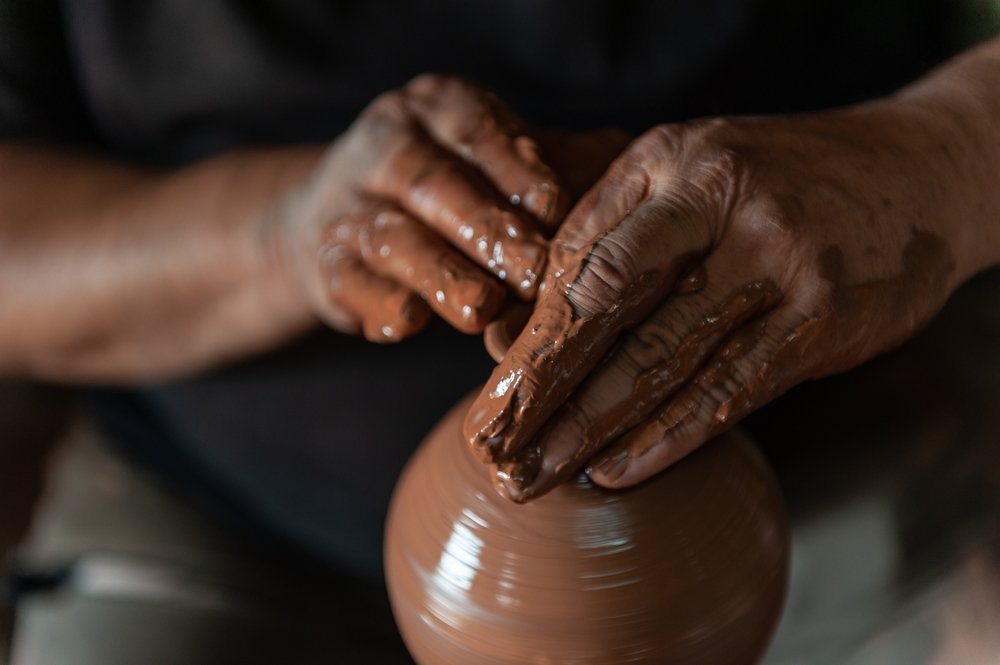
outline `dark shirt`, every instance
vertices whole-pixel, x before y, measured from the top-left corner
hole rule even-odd
[[[657,123],[704,115],[794,111],[842,104],[885,93],[914,77],[947,54],[942,2],[739,0],[540,0],[404,2],[292,0],[4,0],[0,5],[0,136],[79,142],[129,160],[177,166],[235,146],[330,140],[376,95],[426,70],[467,75],[493,89],[531,122],[571,129],[618,125],[637,132]],[[185,381],[133,391],[101,389],[92,401],[102,421],[130,451],[170,475],[218,509],[286,536],[344,565],[373,572],[378,570],[382,519],[393,482],[410,450],[448,406],[486,377],[491,365],[478,340],[440,325],[395,347],[378,347],[330,332],[318,333],[281,351]]]

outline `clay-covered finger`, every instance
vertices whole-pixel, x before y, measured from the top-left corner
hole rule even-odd
[[[379,203],[365,209],[356,233],[350,234],[351,241],[367,267],[374,272],[390,279],[420,294],[435,312],[458,329],[467,332],[479,332],[493,318],[505,298],[503,288],[496,280],[477,267],[427,227],[407,213],[390,204]]]
[[[577,472],[592,455],[641,421],[689,380],[727,337],[747,321],[772,307],[780,297],[777,287],[769,283],[752,282],[736,287],[714,287],[698,293],[672,296],[641,324],[624,335],[622,341],[558,410],[536,438],[512,459],[501,464],[496,471],[497,488],[512,500],[523,502],[542,495]]]
[[[475,166],[513,205],[521,207],[547,226],[552,226],[563,218],[568,202],[568,197],[558,183],[553,172],[540,157],[536,141],[526,133],[525,124],[508,109],[495,95],[461,79],[430,74],[417,77],[406,87],[405,92],[411,108],[434,139],[449,150]]]
[[[632,429],[611,446],[591,460],[587,472],[595,483],[610,488],[625,487],[641,482],[677,461],[708,440],[729,428],[755,409],[785,392],[802,372],[801,348],[808,342],[810,322],[801,320],[790,307],[782,307],[768,315],[748,322],[719,349],[710,361],[684,389],[658,409],[654,416]]]
[[[365,337],[374,342],[395,342],[420,330],[429,319],[430,311],[425,303],[417,294],[393,281],[372,273],[357,256],[341,245],[327,250],[326,255],[321,258],[321,270],[327,284],[329,304],[333,310],[344,309],[359,320]]]
[[[534,296],[545,260],[546,242],[531,222],[508,207],[472,169],[444,151],[415,129],[386,156],[386,160],[372,175],[366,183],[371,192],[396,201],[471,259],[504,282],[521,298],[529,299]]]
[[[622,331],[643,321],[673,288],[677,277],[705,251],[712,240],[707,229],[669,198],[654,195],[620,218],[607,221],[605,231],[571,255],[560,256],[566,268],[541,295],[530,320],[469,410],[464,430],[469,443],[485,462],[500,463],[513,459],[605,355]],[[613,210],[621,210],[621,206],[608,206]]]

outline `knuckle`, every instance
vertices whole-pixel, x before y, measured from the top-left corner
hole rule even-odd
[[[628,334],[622,348],[622,354],[630,358],[638,367],[647,368],[651,367],[671,356],[680,345],[684,332],[679,327],[679,323],[676,317],[659,315],[653,317],[644,324]]]
[[[632,142],[610,168],[624,174],[632,173],[637,171],[646,173],[657,172],[670,167],[677,159],[681,152],[684,141],[685,130],[681,124],[662,124],[649,129]]]
[[[650,128],[635,141],[629,149],[646,157],[653,156],[662,156],[677,160],[710,161],[710,156],[721,148],[721,152],[726,152],[738,143],[735,127],[732,121],[726,118],[714,118],[710,119],[661,124]]]
[[[785,204],[769,192],[759,192],[742,207],[739,214],[738,224],[734,225],[732,232],[735,240],[747,243],[754,252],[765,258],[769,257],[777,259],[781,256],[786,262],[790,256],[798,255],[803,243],[809,240],[798,236],[792,215]]]
[[[462,77],[435,73],[425,73],[413,78],[404,88],[405,95],[414,101],[431,108],[435,107],[442,108],[465,102],[475,102],[488,95],[470,81]]]
[[[724,361],[715,363],[708,375],[708,380],[696,382],[694,419],[708,426],[722,425],[730,422],[743,413],[741,397],[746,394],[750,378],[739,364]]]
[[[420,96],[431,95],[439,91],[441,87],[451,78],[435,72],[426,72],[418,75],[412,78],[405,86],[406,91]]]
[[[754,170],[751,157],[743,149],[733,135],[731,120],[717,119],[658,125],[639,138],[626,154],[626,164],[644,167],[656,184],[656,189],[670,201],[710,226],[714,238],[718,240],[738,206],[746,197]]]
[[[366,261],[377,262],[388,254],[383,248],[391,247],[392,239],[407,222],[405,215],[398,210],[391,207],[378,205],[373,207],[366,212],[357,232],[357,242],[359,246],[361,255]]]
[[[577,315],[582,317],[605,313],[618,305],[632,290],[637,281],[638,276],[634,259],[631,250],[607,235],[593,245],[583,261],[583,265],[578,275],[567,287],[566,295]]]
[[[701,185],[703,189],[715,194],[720,204],[735,200],[733,194],[743,188],[749,177],[752,170],[746,157],[735,147],[721,145],[712,145],[703,149],[703,156],[692,164],[693,180]]]
[[[675,153],[681,149],[685,142],[688,131],[688,125],[681,123],[663,123],[655,126],[646,131],[634,142],[633,147],[640,151],[651,151]]]
[[[651,170],[652,164],[639,158],[634,154],[626,153],[619,157],[610,165],[602,179],[601,185],[589,194],[588,211],[602,206],[608,201],[623,197],[633,200],[636,205],[649,198],[654,187],[655,177]]]
[[[802,320],[819,321],[832,319],[836,313],[835,293],[837,285],[819,275],[813,266],[808,266],[798,271],[794,278],[794,282],[790,289],[789,306]]]
[[[784,292],[801,299],[805,297],[812,302],[818,303],[829,299],[837,282],[842,266],[839,248],[829,246],[803,228],[801,212],[790,211],[788,205],[767,195],[753,204],[739,230],[748,249],[755,257],[754,263],[773,277],[779,288]]]
[[[738,150],[731,147],[718,145],[703,145],[685,164],[678,182],[687,191],[694,193],[701,206],[706,206],[716,218],[731,219],[739,204],[745,197],[752,170],[748,162]]]
[[[408,116],[407,104],[404,93],[395,89],[379,94],[365,109],[361,115],[363,120],[373,121],[377,120],[388,121],[398,121]]]

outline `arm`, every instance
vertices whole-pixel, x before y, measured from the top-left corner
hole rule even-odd
[[[886,107],[897,108],[901,116],[910,116],[923,125],[928,136],[936,140],[952,171],[951,177],[941,183],[950,189],[947,204],[953,212],[944,214],[955,221],[955,240],[968,263],[963,278],[1000,263],[1000,36],[956,57],[885,101]]]
[[[618,488],[647,479],[799,382],[849,369],[905,341],[932,318],[957,285],[1000,260],[1000,42],[995,40],[952,61],[892,97],[853,107],[799,116],[718,119],[655,127],[635,141],[572,211],[551,245],[548,269],[534,314],[468,412],[464,430],[474,450],[494,467],[499,490],[518,502],[538,497],[585,466],[595,483]]]
[[[92,156],[39,146],[10,144],[0,146],[0,345],[0,371],[57,380],[136,380],[181,373],[268,348],[307,328],[314,320],[300,292],[282,274],[259,218],[287,189],[302,183],[318,160],[322,149],[310,147],[230,153],[175,172],[157,174]]]

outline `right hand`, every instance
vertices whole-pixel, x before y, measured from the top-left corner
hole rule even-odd
[[[614,489],[642,482],[800,382],[850,369],[909,338],[935,315],[955,287],[982,267],[968,238],[983,237],[989,195],[968,196],[955,168],[966,149],[946,131],[948,117],[891,98],[835,111],[794,116],[712,119],[655,127],[636,140],[572,210],[552,241],[546,275],[530,319],[470,408],[464,433],[481,460],[493,464],[497,489],[516,502],[539,497],[587,465],[592,482]]]
[[[536,141],[525,134],[524,124],[504,107],[495,96],[459,79],[425,74],[373,101],[330,149],[306,185],[275,209],[269,229],[279,246],[283,269],[304,291],[312,310],[324,321],[342,332],[362,332],[370,341],[396,342],[422,328],[432,309],[456,328],[469,333],[481,331],[503,303],[506,289],[524,301],[534,296],[547,254],[542,230],[560,221],[568,205],[567,197],[538,155]]]

